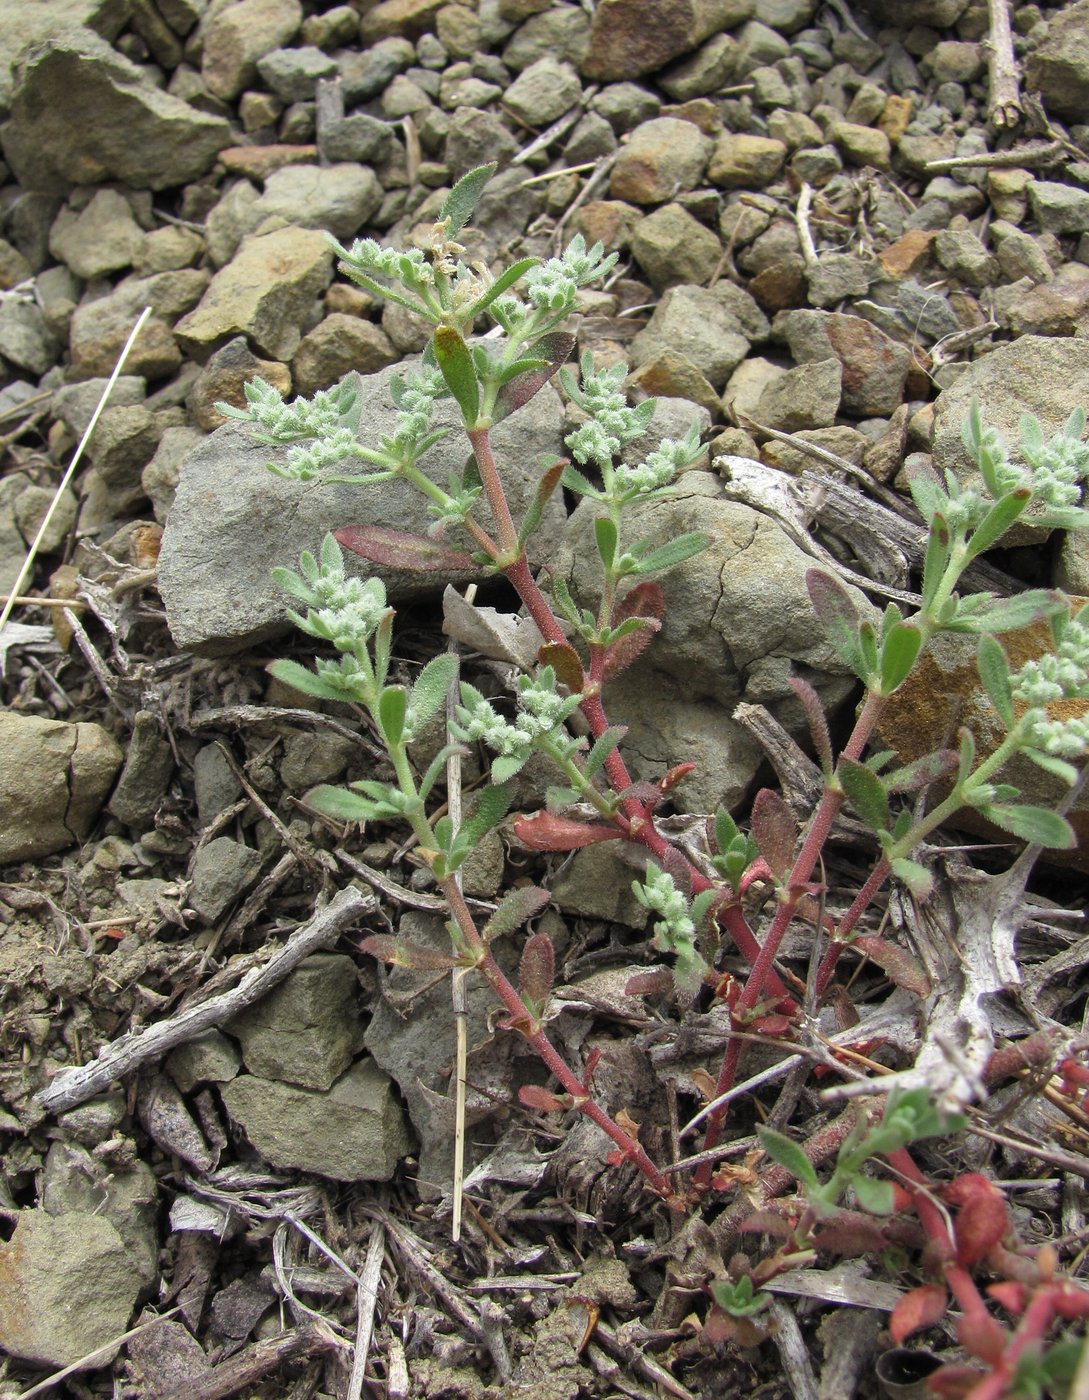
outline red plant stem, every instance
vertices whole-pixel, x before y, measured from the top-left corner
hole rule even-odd
[[[1052,1284],[1043,1284],[1036,1290],[1023,1314],[1015,1335],[987,1376],[969,1391],[964,1400],[1001,1400],[1014,1377],[1020,1357],[1030,1348],[1039,1346],[1045,1338],[1055,1314],[1053,1299],[1054,1290]]]
[[[774,963],[803,893],[805,883],[809,881],[844,800],[844,793],[836,787],[825,789],[786,885],[787,895],[779,905],[734,1011],[735,1023],[747,1019],[769,988]],[[842,757],[857,760],[863,752],[886,702],[885,698],[869,691]],[[741,1052],[741,1043],[732,1036],[727,1045],[715,1090],[715,1098],[732,1088]],[[709,1117],[704,1147],[707,1151],[717,1145],[725,1112],[719,1109]],[[707,1186],[711,1173],[702,1167],[697,1172],[696,1183]]]
[[[541,1030],[532,1030],[533,1018],[520,995],[499,966],[481,936],[454,877],[450,875],[439,882],[459,929],[468,945],[479,958],[477,966],[489,982],[523,1035],[566,1092],[572,1096],[578,1109],[599,1126],[617,1146],[624,1158],[633,1162],[656,1193],[671,1203],[677,1201],[676,1193],[669,1177],[659,1171],[640,1144],[620,1127],[589,1095],[587,1088],[561,1057]]]
[[[840,921],[819,966],[816,981],[816,994],[818,1002],[826,990],[840,955],[847,944],[851,932],[887,878],[891,868],[887,859],[882,856]]]
[[[483,488],[489,504],[501,550],[513,557],[521,551],[518,536],[490,445],[490,436],[488,428],[466,428],[467,434],[473,448]]]

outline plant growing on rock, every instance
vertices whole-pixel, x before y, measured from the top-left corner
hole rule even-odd
[[[1033,418],[1022,423],[1022,462],[1016,463],[974,406],[963,435],[980,483],[916,474],[910,490],[929,531],[919,607],[909,615],[891,603],[877,623],[861,615],[840,580],[818,569],[807,577],[815,614],[865,690],[850,736],[837,756],[815,690],[795,679],[823,776],[823,795],[803,830],[785,799],[769,788],[757,794],[748,833],[723,809],[707,818],[705,850],[682,849],[662,831],[656,812],[692,768],[682,760],[655,781],[633,781],[623,755],[624,730],[607,717],[607,682],[638,656],[662,625],[664,600],[654,576],[683,563],[707,544],[696,532],[653,548],[624,534],[629,506],[666,497],[702,453],[697,431],[663,442],[634,467],[615,459],[646,431],[655,405],[626,403],[622,368],[566,367],[575,341],[563,328],[579,289],[606,275],[616,258],[576,238],[560,258],[519,260],[497,277],[462,259],[461,235],[492,170],[468,173],[447,198],[427,249],[396,252],[367,239],[339,248],[341,270],[365,289],[422,315],[435,327],[421,369],[393,381],[397,428],[373,444],[359,440],[361,405],[349,383],[290,406],[259,380],[247,389],[248,410],[220,409],[255,425],[262,441],[290,446],[281,474],[304,480],[333,468],[338,480],[372,484],[402,476],[427,496],[434,526],[425,538],[383,528],[345,524],[276,580],[305,610],[290,613],[297,627],[340,653],[312,669],[281,659],[271,672],[307,695],[364,706],[391,760],[393,781],[372,778],[310,794],[315,809],[342,822],[406,821],[449,906],[452,949],[443,966],[479,969],[505,1005],[507,1027],[526,1037],[559,1085],[522,1091],[525,1105],[546,1111],[580,1110],[612,1138],[612,1162],[632,1162],[652,1190],[675,1208],[690,1208],[725,1181],[714,1160],[745,1045],[755,1036],[790,1036],[803,1016],[799,996],[775,967],[786,933],[799,918],[814,924],[819,941],[807,1006],[820,1004],[844,949],[854,943],[900,984],[919,991],[926,983],[902,948],[859,932],[860,919],[889,878],[925,901],[934,884],[920,845],[965,806],[1024,841],[1063,848],[1075,839],[1064,816],[1022,800],[1001,770],[1018,753],[1070,785],[1089,744],[1089,720],[1056,714],[1053,701],[1089,698],[1089,616],[1056,591],[1031,590],[1011,599],[958,591],[965,569],[1025,515],[1037,525],[1069,529],[1089,522],[1076,503],[1089,460],[1080,412],[1048,443]],[[633,889],[654,919],[655,947],[672,956],[678,992],[725,1003],[732,1029],[706,1116],[705,1151],[689,1183],[652,1161],[627,1114],[609,1115],[594,1098],[594,1059],[576,1071],[553,1048],[544,1030],[556,959],[546,933],[531,933],[523,949],[517,988],[502,972],[490,944],[540,914],[549,894],[533,886],[513,890],[481,928],[462,895],[457,874],[476,843],[508,813],[510,782],[537,752],[559,771],[541,812],[516,818],[513,831],[531,850],[566,851],[617,838],[643,848],[647,868]],[[962,1308],[961,1342],[1002,1380],[964,1384],[975,1400],[1012,1392],[1056,1317],[1086,1316],[1086,1293],[1054,1278],[1054,1262],[1017,1250],[1000,1193],[963,1176],[939,1189],[925,1181],[908,1150],[914,1141],[956,1129],[959,1119],[931,1106],[925,1090],[849,1116],[820,1145],[766,1132],[761,1140],[782,1195],[794,1179],[806,1198],[796,1213],[777,1213],[784,1248],[712,1290],[718,1337],[759,1330],[760,1284],[821,1248],[890,1240],[883,1224],[894,1210],[917,1218],[912,1239],[937,1279],[910,1292],[893,1323],[897,1337],[943,1313],[949,1288]],[[393,615],[380,582],[347,575],[344,549],[378,564],[423,569],[476,567],[510,581],[543,638],[536,673],[520,677],[510,715],[464,682],[447,743],[419,777],[408,748],[442,706],[458,670],[451,654],[432,659],[410,687],[390,682]],[[867,752],[880,715],[934,637],[944,632],[976,635],[980,678],[1007,732],[993,752],[980,756],[972,734],[898,768],[891,754]],[[546,462],[525,517],[513,518],[490,430],[556,376],[585,419],[566,439],[573,462]],[[560,486],[592,503],[603,590],[596,612],[581,607],[557,575],[540,584],[525,552],[550,497]],[[845,805],[870,829],[878,858],[846,912],[828,918],[818,868],[835,821]],[[477,741],[492,753],[491,784],[464,825],[429,817],[429,802],[453,750]],[[472,451],[464,471],[440,487],[419,464],[444,431],[432,425],[436,400],[454,398]],[[1054,647],[1013,672],[997,635],[1046,619]],[[1021,1322],[1011,1334],[992,1321],[971,1274],[985,1260],[1008,1281],[995,1296]],[[435,967],[435,955],[398,938],[373,937],[363,946],[393,964]],[[757,936],[743,896],[758,882],[773,895],[771,918]],[[728,976],[721,963],[729,942],[750,965],[743,980]],[[898,1186],[868,1171],[879,1155],[897,1175]],[[469,341],[485,315],[502,335]],[[444,537],[457,528],[472,552],[454,549]],[[942,782],[948,791],[928,808],[926,790]],[[835,1157],[831,1178],[821,1183],[816,1166]],[[1066,1056],[1067,1078],[1083,1071]]]

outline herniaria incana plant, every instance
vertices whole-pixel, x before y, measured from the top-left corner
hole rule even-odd
[[[658,810],[692,767],[682,758],[656,781],[632,781],[623,756],[624,728],[608,721],[607,682],[639,655],[663,623],[662,574],[706,547],[703,534],[684,534],[654,549],[624,533],[628,507],[666,498],[703,453],[695,425],[681,440],[664,440],[635,467],[616,462],[622,448],[645,434],[655,403],[627,404],[623,368],[597,369],[590,354],[570,370],[574,339],[564,328],[580,288],[605,278],[617,259],[578,238],[548,262],[524,257],[494,278],[458,244],[493,168],[468,173],[448,196],[427,248],[396,252],[366,238],[338,251],[341,271],[370,293],[408,308],[435,326],[420,368],[392,380],[396,429],[372,442],[360,437],[361,403],[350,381],[289,405],[260,379],[247,387],[248,409],[219,409],[254,426],[259,441],[289,447],[279,475],[375,485],[401,476],[425,495],[433,522],[427,537],[347,524],[274,578],[298,606],[291,621],[336,655],[320,655],[313,669],[279,659],[270,672],[308,696],[364,707],[384,745],[394,775],[311,792],[312,808],[343,823],[405,822],[449,907],[450,967],[480,971],[506,1008],[502,1025],[527,1039],[558,1086],[522,1090],[528,1108],[587,1114],[613,1141],[610,1164],[630,1163],[672,1211],[689,1212],[735,1179],[714,1163],[745,1047],[754,1037],[792,1038],[830,991],[841,951],[855,942],[896,980],[915,985],[904,950],[860,931],[860,918],[890,879],[924,902],[934,883],[919,847],[963,807],[1026,842],[1067,849],[1075,838],[1063,815],[1023,801],[1003,771],[1016,754],[1072,785],[1089,742],[1089,722],[1053,702],[1089,698],[1089,615],[1056,591],[1033,589],[1011,598],[957,592],[966,567],[1025,515],[1037,526],[1074,529],[1089,522],[1078,501],[1089,458],[1080,411],[1050,440],[1026,417],[1017,460],[974,405],[962,436],[979,478],[916,473],[910,491],[929,532],[918,609],[908,615],[891,602],[878,623],[863,617],[834,573],[811,570],[807,586],[819,621],[864,688],[851,733],[837,756],[816,691],[794,679],[823,776],[823,794],[802,830],[787,802],[771,788],[757,794],[747,832],[723,809],[708,817],[703,853],[675,845],[659,826]],[[943,1315],[951,1292],[960,1310],[959,1342],[987,1371],[944,1367],[930,1381],[943,1394],[1039,1394],[1071,1366],[1069,1345],[1045,1345],[1055,1319],[1089,1315],[1089,1294],[1057,1276],[1054,1256],[1018,1243],[1000,1190],[971,1173],[939,1187],[925,1179],[908,1151],[913,1142],[962,1128],[964,1116],[932,1104],[925,1089],[894,1090],[881,1110],[876,1096],[856,1101],[818,1141],[762,1130],[762,1202],[749,1225],[783,1242],[754,1265],[727,1267],[710,1289],[707,1339],[759,1340],[768,1296],[759,1286],[826,1247],[878,1252],[915,1243],[927,1280],[905,1293],[891,1324],[896,1340]],[[531,849],[557,852],[618,839],[643,849],[646,870],[633,889],[653,919],[654,948],[670,957],[678,996],[727,1006],[732,1033],[707,1105],[704,1149],[690,1175],[653,1162],[628,1114],[609,1115],[594,1097],[595,1056],[575,1069],[550,1044],[545,1028],[556,957],[545,931],[526,937],[516,986],[502,971],[490,945],[534,920],[550,897],[534,885],[514,889],[481,927],[463,897],[457,872],[483,835],[507,816],[510,782],[533,754],[545,755],[558,773],[540,812],[514,820],[513,832]],[[438,654],[408,686],[390,680],[394,617],[381,582],[348,574],[343,549],[380,564],[431,568],[468,562],[445,541],[458,531],[482,575],[508,579],[544,639],[535,671],[521,676],[509,709],[463,682],[447,742],[420,775],[408,753],[458,680],[455,655]],[[970,732],[903,767],[869,745],[882,710],[940,632],[976,636],[979,676],[1006,736],[982,758]],[[565,440],[572,460],[544,462],[529,510],[514,520],[490,432],[556,375],[583,420]],[[580,607],[558,575],[533,576],[525,548],[559,487],[592,503],[603,590],[596,612]],[[872,832],[877,855],[870,874],[840,918],[826,913],[820,857],[844,806]],[[473,743],[491,753],[491,784],[462,826],[428,815],[451,753]],[[436,401],[453,397],[472,451],[465,469],[440,487],[420,463],[446,430],[432,426]],[[775,964],[786,933],[801,919],[817,941],[808,989],[788,982]],[[1051,628],[1052,650],[1013,671],[997,635],[1042,620]],[[435,955],[400,938],[370,937],[363,947],[393,964],[435,967]],[[1082,1096],[1089,1074],[1067,1054],[1058,1068],[1065,1093]],[[973,1275],[984,1267],[1000,1280],[988,1290],[1013,1321],[1002,1325],[990,1313]],[[752,886],[771,892],[762,928],[750,924]],[[742,978],[723,970],[727,950],[749,963]],[[1018,1065],[1044,1052],[1022,1043]],[[487,320],[502,334],[471,339]]]

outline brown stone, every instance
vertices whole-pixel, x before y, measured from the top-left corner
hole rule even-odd
[[[1006,732],[980,681],[975,661],[977,638],[943,634],[923,654],[905,684],[889,699],[874,735],[878,745],[895,751],[897,763],[907,763],[940,746],[952,731],[954,723],[968,728],[976,738],[978,761],[994,752]],[[1019,756],[995,775],[998,782],[1009,782],[1021,788],[1019,802],[1052,807],[1068,792],[1066,785]],[[1051,632],[1046,622],[1000,635],[1012,672],[1051,649]],[[1066,815],[1078,836],[1078,847],[1072,852],[1045,851],[1045,859],[1089,870],[1089,808],[1084,797]],[[1009,842],[1015,840],[966,808],[950,819],[947,825]],[[1089,701],[1065,699],[1046,706],[1050,719],[1084,717],[1089,711]],[[949,791],[932,788],[932,806]],[[1072,598],[1075,609],[1088,600]],[[1015,705],[1015,713],[1023,713],[1024,705]]]
[[[433,29],[437,13],[443,6],[446,0],[382,0],[379,4],[363,15],[361,22],[361,33],[364,44],[371,44],[388,37],[399,36],[414,40]]]
[[[643,364],[629,376],[627,383],[640,389],[649,396],[684,398],[706,409],[716,418],[720,408],[720,397],[705,376],[686,356],[675,350],[666,348],[651,360]]]
[[[621,149],[611,177],[610,192],[614,198],[638,205],[660,204],[675,198],[678,193],[696,188],[702,180],[711,151],[711,142],[692,123],[663,116],[644,123],[633,132],[627,145]]]
[[[398,361],[399,354],[383,330],[373,322],[349,315],[335,313],[328,316],[303,338],[292,360],[292,373],[298,393],[307,396],[331,386],[352,370],[364,374],[372,374]]]
[[[878,258],[884,271],[891,277],[900,279],[914,273],[929,257],[932,244],[937,235],[937,230],[910,229],[878,254]]]
[[[318,160],[318,147],[311,145],[272,144],[259,146],[233,146],[220,151],[218,158],[229,173],[244,175],[256,180],[262,180],[268,175],[288,165],[313,164]]]
[[[806,272],[804,260],[799,253],[772,265],[755,274],[748,284],[748,289],[764,311],[772,313],[804,305],[806,300]]]
[[[187,406],[196,424],[207,431],[218,428],[227,420],[214,406],[221,400],[237,408],[246,408],[245,386],[259,376],[285,396],[291,393],[292,379],[287,367],[279,362],[259,359],[249,348],[244,337],[238,336],[213,355],[194,381],[187,400]]]
[[[755,0],[600,0],[594,12],[589,50],[582,64],[583,76],[596,81],[614,81],[634,78],[658,69],[675,58],[689,52],[714,34],[730,30],[750,19],[755,11]]]
[[[638,209],[620,200],[597,200],[589,202],[577,210],[571,222],[572,232],[581,233],[589,245],[601,241],[607,251],[622,251],[628,248],[633,230],[641,215]]]
[[[911,120],[913,101],[912,97],[893,94],[887,97],[883,110],[877,120],[877,127],[884,132],[894,146],[898,144]]]

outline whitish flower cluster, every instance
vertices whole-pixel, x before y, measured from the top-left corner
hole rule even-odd
[[[365,646],[387,611],[386,592],[381,580],[372,577],[366,581],[352,576],[335,583],[331,580],[321,580],[329,586],[314,590],[324,596],[323,605],[310,609],[304,617],[293,612],[288,614],[301,630],[330,642],[339,650],[350,652]]]
[[[613,476],[614,492],[626,500],[660,491],[671,484],[678,473],[696,461],[703,451],[699,438],[698,426],[694,422],[684,440],[663,439],[656,450],[637,466],[632,467],[622,464],[616,467]]]
[[[990,503],[976,486],[961,486],[952,472],[947,469],[945,473],[948,493],[941,505],[942,514],[948,527],[953,534],[970,531],[978,525],[987,513]]]
[[[525,279],[526,296],[531,305],[539,309],[560,312],[570,305],[578,288],[604,276],[617,261],[616,252],[603,257],[604,247],[600,241],[587,251],[583,235],[576,235],[560,257],[551,259],[527,272]]]
[[[328,533],[323,540],[319,559],[307,550],[300,557],[301,574],[286,568],[273,569],[273,578],[283,590],[307,606],[306,616],[293,611],[288,614],[299,628],[311,635],[331,642],[342,651],[357,651],[365,645],[388,610],[384,584],[377,578],[362,579],[346,575],[342,550],[334,536]]]
[[[1077,409],[1068,419],[1061,432],[1055,434],[1045,445],[1037,420],[1028,414],[1021,423],[1023,455],[1031,470],[1031,484],[1035,494],[1049,505],[1060,508],[1077,505],[1081,495],[1079,484],[1089,470],[1089,445],[1081,440],[1085,425],[1085,413]]]
[[[1029,730],[1029,741],[1032,746],[1060,758],[1077,758],[1089,749],[1089,717],[1050,718],[1043,707],[1058,700],[1089,698],[1089,627],[1082,623],[1079,616],[1060,623],[1060,635],[1055,652],[1025,663],[1010,679],[1013,697],[1031,706],[1023,720]]]
[[[286,404],[278,390],[259,377],[245,385],[246,409],[239,409],[225,403],[217,403],[215,408],[226,417],[251,422],[265,430],[259,441],[282,443],[310,437],[326,437],[336,432],[342,419],[355,405],[355,390],[347,381],[331,389],[319,391],[310,399],[298,398],[290,405]]]
[[[535,743],[548,739],[567,753],[578,751],[579,741],[571,739],[563,727],[566,720],[579,704],[579,696],[562,697],[557,691],[554,668],[544,667],[535,678],[519,677],[518,712],[513,722],[496,713],[487,699],[467,682],[461,686],[461,704],[457,709],[457,724],[451,727],[455,735],[465,741],[481,740],[496,754],[502,757],[524,760]]]
[[[396,400],[398,415],[392,441],[397,447],[409,447],[425,435],[428,431],[436,399],[446,390],[440,371],[436,368],[425,366],[407,376]]]
[[[590,420],[568,435],[565,441],[575,460],[584,465],[593,463],[606,472],[622,446],[645,433],[655,407],[654,400],[647,400],[634,408],[628,405],[620,388],[626,373],[625,366],[619,365],[594,373],[591,362],[584,359],[581,389],[575,387],[569,375],[564,376],[563,382],[570,395],[590,416]]]
[[[663,951],[673,949],[679,944],[692,944],[696,934],[696,927],[689,914],[688,903],[676,886],[671,875],[648,861],[645,882],[633,881],[632,890],[639,902],[652,912],[662,916],[654,925],[654,933]]]
[[[337,465],[355,455],[356,441],[355,435],[346,427],[340,427],[329,435],[306,446],[296,446],[290,449],[285,467],[282,472],[274,468],[275,472],[303,481],[309,480],[320,473],[324,468]]]
[[[400,251],[382,246],[373,239],[357,239],[348,250],[330,238],[341,259],[340,268],[350,277],[355,273],[378,274],[410,288],[434,283],[433,271],[426,254],[417,248]]]

